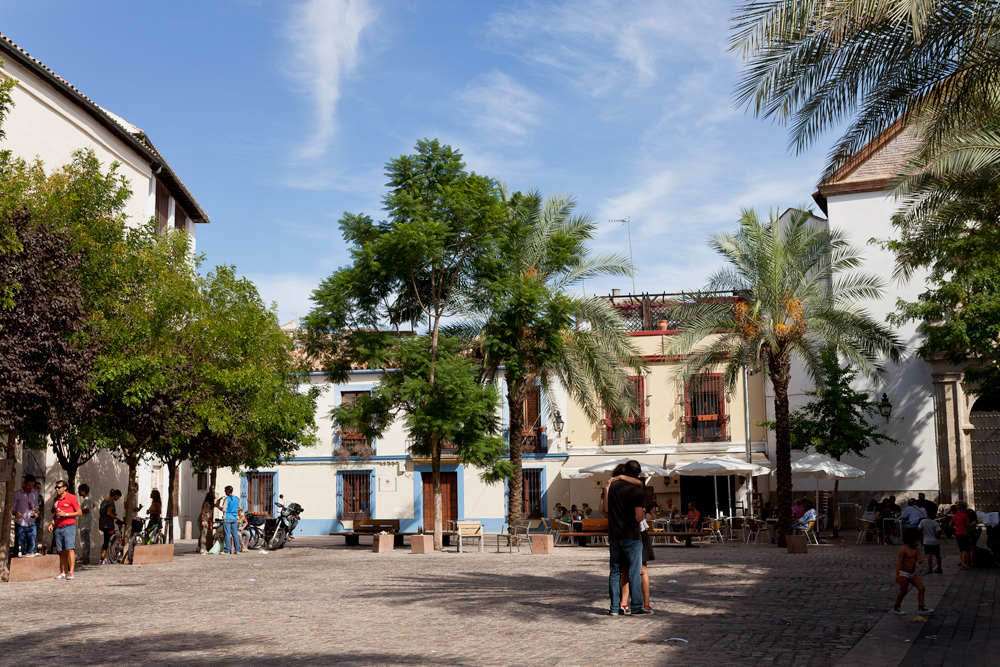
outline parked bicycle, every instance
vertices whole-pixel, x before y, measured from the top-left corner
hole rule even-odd
[[[115,520],[115,529],[108,547],[106,554],[106,559],[108,563],[122,563],[122,557],[125,552],[124,525],[124,521],[120,520]]]

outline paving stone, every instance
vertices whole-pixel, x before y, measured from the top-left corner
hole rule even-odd
[[[413,556],[406,548],[374,555],[370,546],[344,547],[343,538],[299,537],[277,552],[216,556],[197,556],[192,542],[179,542],[174,562],[160,566],[80,566],[75,582],[51,581],[0,586],[0,600],[10,612],[0,619],[0,635],[18,649],[18,662],[93,665],[122,661],[169,665],[275,664],[420,665],[446,662],[455,665],[587,665],[623,662],[640,665],[834,665],[890,608],[896,585],[887,574],[895,563],[895,550],[873,545],[811,547],[806,555],[791,555],[774,547],[708,544],[694,548],[658,547],[650,567],[654,616],[607,616],[607,548],[560,546],[547,558],[522,553],[439,553]],[[677,636],[689,643],[666,641]]]

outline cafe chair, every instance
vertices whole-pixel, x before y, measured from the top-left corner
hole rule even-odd
[[[877,543],[880,542],[880,537],[873,522],[858,518],[857,520],[858,534],[856,544],[861,544],[862,542],[869,543],[873,541]]]

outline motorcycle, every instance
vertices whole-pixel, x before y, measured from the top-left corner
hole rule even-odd
[[[264,525],[264,543],[267,549],[274,550],[282,548],[287,540],[292,539],[292,534],[299,521],[299,516],[304,510],[298,503],[292,503],[286,506],[277,501],[276,505],[280,510],[278,516],[266,519]],[[279,495],[279,499],[283,499],[283,495]]]

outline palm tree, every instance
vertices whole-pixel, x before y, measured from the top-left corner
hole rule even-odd
[[[687,376],[724,366],[724,382],[732,391],[745,363],[764,371],[774,388],[775,448],[780,541],[791,527],[791,439],[788,391],[794,357],[801,361],[813,379],[820,377],[822,349],[831,344],[857,369],[871,378],[881,375],[884,357],[898,363],[902,349],[896,334],[856,305],[859,300],[880,297],[883,287],[879,277],[855,271],[861,263],[859,252],[848,243],[844,235],[816,222],[808,212],[795,211],[780,220],[772,213],[765,223],[751,210],[743,210],[737,234],[721,233],[712,237],[709,244],[728,264],[711,276],[705,291],[735,293],[736,299],[709,297],[695,299],[683,307],[681,333],[672,340],[672,351],[687,357],[681,367]]]
[[[597,227],[589,215],[574,215],[575,201],[568,196],[553,196],[543,200],[537,191],[505,197],[511,213],[494,274],[481,284],[481,293],[469,296],[476,313],[455,329],[474,341],[483,358],[484,380],[494,380],[503,368],[509,411],[509,446],[511,466],[500,472],[509,479],[508,522],[521,518],[522,470],[521,459],[525,438],[524,399],[536,385],[549,394],[556,382],[564,386],[592,421],[602,419],[605,410],[626,416],[637,410],[629,377],[646,367],[640,351],[635,347],[620,317],[606,300],[572,295],[567,291],[584,280],[607,275],[631,276],[631,263],[627,258],[611,254],[591,256],[587,245]]]
[[[791,124],[790,147],[800,152],[824,132],[850,120],[842,138],[830,156],[828,175],[894,123],[902,123],[918,133],[923,145],[902,174],[913,177],[959,168],[996,165],[1000,162],[1000,106],[996,95],[1000,48],[997,38],[1000,27],[1000,3],[951,0],[850,0],[839,2],[824,0],[747,0],[736,10],[731,47],[747,60],[747,67],[735,93],[738,104],[749,108],[757,115]],[[928,186],[926,177],[904,187]]]

